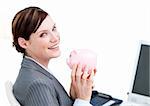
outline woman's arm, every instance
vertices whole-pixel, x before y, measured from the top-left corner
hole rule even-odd
[[[41,80],[36,80],[38,81],[34,81],[30,86],[28,90],[28,91],[27,95],[25,95],[26,97],[25,102],[25,106],[59,106],[59,104],[57,100],[55,92],[53,86],[51,86],[52,84],[50,86],[50,83],[47,84],[47,83]]]

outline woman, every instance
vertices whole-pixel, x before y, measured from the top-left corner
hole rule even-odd
[[[93,83],[94,69],[91,74],[85,73],[82,72],[82,66],[79,64],[74,64],[72,71],[71,78],[72,80],[70,90],[70,98],[63,87],[58,81],[52,74],[50,70],[48,70],[48,64],[51,59],[56,58],[60,56],[60,48],[59,50],[60,37],[55,23],[52,19],[47,12],[38,7],[28,7],[18,12],[15,16],[12,22],[13,45],[14,45],[17,51],[22,53],[23,54],[23,58],[19,74],[13,87],[13,92],[16,98],[20,103],[21,105],[26,106],[82,106],[92,106],[89,102],[91,98],[92,88]]]

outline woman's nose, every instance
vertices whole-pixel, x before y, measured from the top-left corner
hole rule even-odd
[[[53,43],[59,41],[60,39],[59,33],[53,33],[51,37],[50,42]]]

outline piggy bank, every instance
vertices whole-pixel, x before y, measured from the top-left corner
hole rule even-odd
[[[67,59],[67,63],[70,68],[72,69],[73,65],[76,64],[81,64],[82,65],[82,69],[84,72],[85,69],[83,68],[88,67],[88,70],[85,70],[89,72],[87,73],[91,73],[91,70],[94,69],[96,74],[96,67],[97,61],[97,57],[96,53],[90,50],[84,49],[78,49],[76,50],[71,51],[69,58]]]

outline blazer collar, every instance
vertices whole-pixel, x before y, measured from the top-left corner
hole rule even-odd
[[[32,60],[28,58],[24,57],[22,62],[21,65],[23,67],[30,68],[35,71],[37,71],[47,76],[52,79],[54,78],[54,76],[41,66],[39,64]]]

